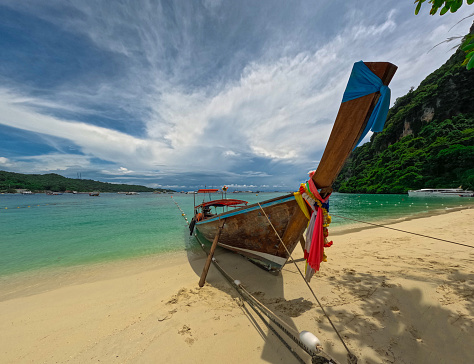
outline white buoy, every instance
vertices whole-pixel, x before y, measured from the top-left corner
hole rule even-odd
[[[239,280],[234,280],[234,284],[238,286],[240,286],[241,285],[241,281]]]
[[[301,331],[299,335],[299,338],[302,343],[309,349],[313,351],[315,352],[313,353],[319,353],[320,351],[317,346],[321,346],[320,340],[313,334],[311,332],[307,331]]]

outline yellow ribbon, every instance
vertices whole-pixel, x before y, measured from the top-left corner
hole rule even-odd
[[[310,220],[310,216],[307,209],[306,204],[303,199],[300,193],[301,192],[295,192],[294,195],[295,199],[297,202],[300,208],[303,212],[308,220]]]

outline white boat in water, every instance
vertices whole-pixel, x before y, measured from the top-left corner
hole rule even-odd
[[[474,191],[466,190],[459,188],[453,189],[431,189],[409,190],[408,193],[409,197],[474,197]]]

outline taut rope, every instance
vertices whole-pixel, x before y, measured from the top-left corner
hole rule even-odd
[[[336,333],[348,353],[348,363],[357,363],[357,358],[349,349],[340,334],[322,305],[309,284],[306,280],[303,274],[285,245],[282,240],[280,236],[276,230],[265,212],[259,202],[258,204],[266,218],[273,229],[276,235],[285,249],[288,255],[297,269],[302,278],[320,307],[323,313],[326,317]]]
[[[469,245],[461,243],[451,241],[443,239],[425,235],[408,231],[403,230],[390,227],[383,225],[367,222],[354,219],[350,218],[343,217],[339,215],[336,215],[333,213],[330,215],[344,219],[358,222],[375,226],[393,230],[403,232],[405,233],[419,236],[432,239],[449,243],[467,247],[472,248],[474,248],[474,246]]]

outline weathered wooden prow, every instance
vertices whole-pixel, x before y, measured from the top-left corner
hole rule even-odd
[[[313,176],[313,180],[317,188],[321,189],[320,193],[323,198],[328,194],[332,192],[332,184],[337,177],[340,171],[362,134],[381,93],[377,92],[352,100],[342,103],[337,116],[329,139],[323,155],[316,171]],[[397,66],[387,62],[364,62],[367,67],[376,75],[381,79],[384,85],[388,85],[397,70]]]

